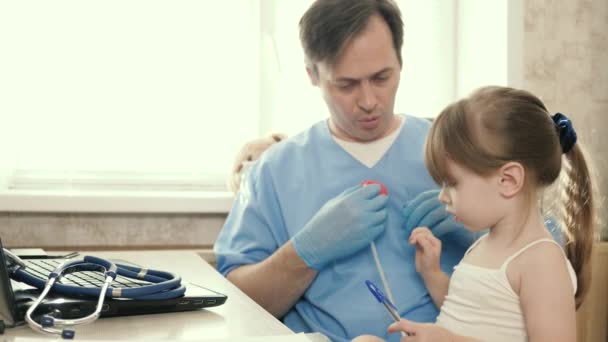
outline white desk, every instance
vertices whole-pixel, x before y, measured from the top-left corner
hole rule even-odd
[[[103,340],[196,340],[215,339],[242,336],[265,336],[292,335],[292,331],[262,308],[221,275],[198,255],[192,252],[176,251],[138,251],[136,252],[87,252],[81,254],[127,260],[150,268],[169,271],[181,275],[184,281],[199,284],[228,296],[226,303],[217,307],[189,312],[108,318],[100,319],[90,325],[76,327],[76,340],[98,339]],[[21,327],[6,329],[4,335],[0,337],[6,341],[13,341],[15,336],[43,338],[43,335],[33,332],[27,325]]]

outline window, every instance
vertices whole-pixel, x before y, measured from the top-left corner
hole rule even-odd
[[[0,44],[5,52],[0,54],[0,110],[6,118],[3,122],[11,128],[3,150],[8,150],[2,160],[6,187],[12,191],[35,190],[54,191],[132,191],[141,190],[162,192],[224,190],[224,176],[243,140],[258,137],[258,50],[259,32],[253,29],[259,25],[257,1],[168,1],[131,0],[119,1],[3,2],[0,6]]]
[[[209,204],[213,211],[226,211],[231,203],[224,181],[237,151],[244,142],[272,131],[281,131],[293,134],[328,115],[317,89],[311,86],[304,71],[303,56],[298,38],[298,20],[312,1],[263,0],[243,0],[205,1],[131,0],[95,2],[73,0],[57,2],[35,1],[0,2],[0,111],[4,128],[0,137],[0,195],[0,210],[135,211],[206,211],[187,201],[203,198],[222,198],[223,204]],[[458,18],[478,7],[459,5],[467,2],[400,0],[405,24],[404,64],[395,111],[430,117],[456,98],[464,76],[459,45],[474,48],[476,44],[463,45]],[[156,204],[147,207],[134,202],[156,197]],[[183,199],[181,210],[175,205],[175,198]],[[501,36],[495,41],[499,46],[505,39]],[[505,8],[507,1],[494,2]],[[477,32],[469,26],[468,32]]]

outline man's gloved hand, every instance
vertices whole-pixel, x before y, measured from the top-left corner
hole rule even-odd
[[[438,198],[440,190],[430,190],[420,194],[404,206],[402,213],[404,217],[404,227],[408,237],[415,227],[428,227],[436,237],[440,237],[448,233],[465,229],[462,224],[453,220],[453,216],[446,211],[445,204],[441,203]]]
[[[350,255],[368,246],[384,230],[387,213],[386,205],[389,197],[380,194],[380,185],[374,184],[362,187],[358,185],[348,189],[325,204],[292,240],[297,253],[309,267],[319,270],[333,260]]]
[[[448,214],[445,208],[445,204],[441,203],[438,198],[440,190],[430,190],[420,194],[404,206],[402,213],[404,217],[404,229],[408,237],[414,229],[418,227],[428,227],[436,237],[440,237],[449,233],[456,232],[460,235],[456,239],[465,244],[469,243],[487,232],[487,230],[476,232],[468,232],[462,223],[453,220],[453,215]],[[562,245],[564,244],[564,237],[558,221],[554,218],[549,216],[545,218],[545,224],[548,230],[556,241]]]

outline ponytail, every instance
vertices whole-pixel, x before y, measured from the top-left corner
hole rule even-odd
[[[577,290],[575,295],[576,309],[580,307],[590,286],[591,278],[591,266],[590,262],[595,234],[595,209],[594,205],[591,175],[582,150],[579,144],[575,144],[565,155],[566,162],[564,166],[565,176],[561,183],[563,191],[562,218],[565,228],[566,241],[565,248],[566,254],[570,261],[577,276]]]

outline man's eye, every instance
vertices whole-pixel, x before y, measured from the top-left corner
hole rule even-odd
[[[382,82],[388,80],[389,76],[385,75],[380,75],[382,76],[378,76],[374,77],[374,80],[378,82]]]
[[[353,88],[354,84],[352,83],[341,83],[343,84],[338,84],[338,88],[342,90],[348,90]]]

